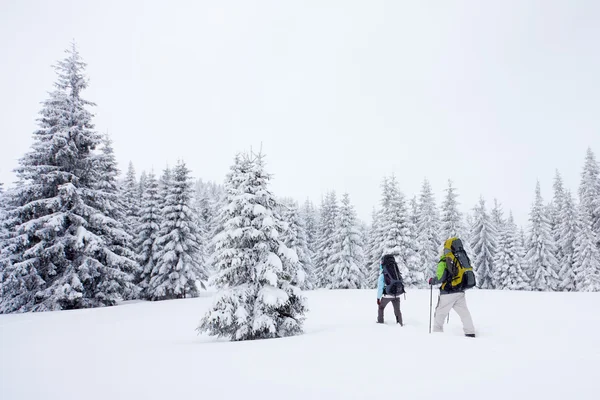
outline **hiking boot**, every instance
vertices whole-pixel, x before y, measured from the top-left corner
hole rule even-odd
[[[475,338],[476,337],[475,334],[465,334],[466,338],[467,337]]]

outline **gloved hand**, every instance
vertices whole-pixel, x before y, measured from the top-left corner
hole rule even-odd
[[[429,278],[428,283],[429,285],[433,285],[434,279],[435,278]]]
[[[377,305],[379,306],[381,302],[381,300],[379,299],[377,299]]]

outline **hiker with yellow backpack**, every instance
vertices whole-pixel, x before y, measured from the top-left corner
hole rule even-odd
[[[475,330],[470,312],[467,306],[465,294],[465,290],[475,286],[475,277],[472,266],[460,239],[454,237],[447,240],[444,245],[444,250],[437,267],[437,272],[435,277],[429,279],[429,284],[432,285],[441,283],[440,293],[434,316],[434,332],[443,332],[443,327],[444,321],[453,308],[461,319],[465,336],[470,337],[475,337]]]

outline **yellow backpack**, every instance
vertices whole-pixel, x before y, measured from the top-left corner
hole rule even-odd
[[[444,245],[444,254],[448,276],[447,280],[442,284],[441,289],[444,290],[464,290],[472,288],[476,285],[475,275],[469,258],[463,246],[462,241],[458,238],[454,237],[447,240]]]

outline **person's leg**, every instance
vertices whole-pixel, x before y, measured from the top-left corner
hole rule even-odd
[[[379,323],[383,323],[384,321],[384,310],[386,306],[390,301],[390,299],[388,298],[382,297],[380,301],[380,303],[378,307],[378,317],[377,322]]]
[[[394,313],[396,318],[396,322],[399,323],[401,324],[399,325],[403,325],[402,314],[400,308],[400,300],[399,298],[395,298],[393,299],[392,300],[392,304],[394,309]]]
[[[434,325],[433,332],[443,332],[443,325],[446,318],[453,306],[456,299],[456,294],[454,293],[452,294],[441,294],[438,299],[438,303],[435,310],[434,319]]]
[[[475,330],[471,315],[467,306],[465,293],[460,293],[460,295],[454,304],[454,309],[457,313],[461,319],[463,326],[464,333],[468,335],[475,335]]]

